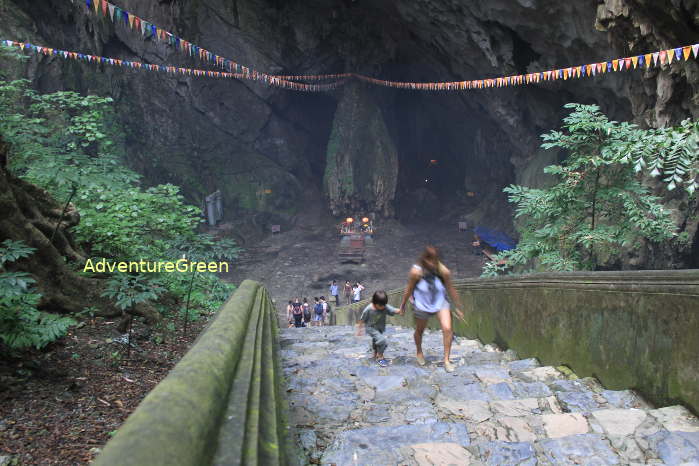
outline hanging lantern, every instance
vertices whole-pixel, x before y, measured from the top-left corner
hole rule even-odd
[[[363,219],[362,217],[362,221],[363,223],[367,223],[369,222],[369,218],[365,217]]]
[[[348,223],[352,223],[354,220],[353,218],[349,217],[350,218],[346,218],[346,222]]]

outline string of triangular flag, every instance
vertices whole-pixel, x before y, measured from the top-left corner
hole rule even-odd
[[[258,76],[252,74],[234,73],[197,69],[150,64],[139,62],[117,59],[45,47],[27,43],[0,39],[0,45],[17,48],[22,51],[30,51],[47,56],[53,56],[65,59],[70,59],[90,63],[122,67],[127,69],[176,74],[200,77],[240,79],[258,80]],[[344,81],[340,80],[333,83],[321,84],[310,84],[298,83],[278,78],[272,77],[268,84],[287,89],[310,92],[330,91],[342,85]]]
[[[277,80],[287,80],[291,77],[281,76],[275,76],[252,69],[227,58],[211,52],[164,29],[120,7],[105,0],[84,0],[87,11],[110,20],[116,25],[120,24],[132,30],[136,31],[143,37],[147,38],[152,37],[161,42],[171,45],[178,51],[187,56],[197,58],[205,62],[216,66],[230,73],[239,73],[246,77],[267,83],[275,87]],[[349,74],[340,74],[338,75],[327,75],[292,77],[296,80],[325,80],[346,78]],[[74,4],[75,0],[71,0]]]
[[[629,57],[615,59],[608,61],[539,72],[524,74],[466,81],[417,83],[411,82],[401,82],[382,80],[356,74],[351,75],[360,80],[376,85],[405,89],[434,91],[496,88],[545,82],[549,81],[564,80],[595,76],[608,73],[617,72],[640,68],[651,68],[661,66],[671,65],[674,61],[688,60],[693,56],[696,60],[699,56],[699,44],[686,46]]]
[[[288,81],[304,81],[354,78],[376,85],[402,89],[436,91],[442,91],[496,88],[560,80],[566,80],[640,68],[649,68],[670,65],[675,61],[687,60],[692,57],[699,58],[699,44],[695,44],[601,62],[539,72],[465,81],[441,82],[409,82],[382,80],[355,73],[307,75],[271,75],[243,66],[232,60],[213,53],[171,33],[105,0],[84,0],[87,10],[110,19],[116,24],[120,23],[140,32],[145,37],[152,37],[174,46],[176,50],[224,68],[229,72],[238,71],[245,77],[251,77],[274,86],[277,79]]]

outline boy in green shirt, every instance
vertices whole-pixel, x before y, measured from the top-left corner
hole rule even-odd
[[[384,334],[386,325],[386,315],[392,315],[401,314],[400,310],[392,306],[388,305],[388,298],[385,291],[381,290],[375,292],[372,298],[372,303],[365,308],[362,313],[358,323],[357,336],[362,336],[365,325],[367,334],[372,337],[372,346],[374,350],[374,357],[377,361],[379,366],[384,367],[388,366],[388,361],[385,359],[383,354],[387,345],[387,339]]]

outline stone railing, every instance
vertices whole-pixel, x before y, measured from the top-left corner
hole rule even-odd
[[[589,273],[539,274],[517,277],[460,280],[456,284],[465,312],[465,322],[455,321],[454,327],[457,334],[515,350],[522,357],[536,357],[545,365],[567,365],[580,376],[594,376],[610,389],[633,388],[658,406],[681,403],[699,414],[699,270],[679,271],[599,272]],[[337,310],[335,319],[338,325],[353,323],[359,310],[366,305],[367,301]],[[393,323],[412,327],[412,316],[409,310],[405,316],[392,318]],[[402,290],[390,292],[390,303],[398,305],[402,296]]]
[[[275,465],[288,464],[289,453],[285,413],[286,402],[282,397],[276,312],[265,288],[253,281],[245,281],[222,308],[216,318],[167,377],[150,392],[95,461],[95,465],[169,465],[203,465],[216,464]]]

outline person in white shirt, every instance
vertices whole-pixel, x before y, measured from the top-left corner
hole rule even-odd
[[[352,288],[353,296],[352,303],[357,302],[361,300],[361,293],[365,288],[360,282],[356,282],[355,286]]]
[[[339,288],[336,282],[336,280],[333,280],[330,284],[329,288],[330,294],[335,300],[336,302],[336,306],[340,306],[339,295]]]
[[[414,309],[415,328],[414,337],[416,348],[416,359],[419,366],[424,366],[426,362],[422,348],[422,335],[431,317],[436,317],[442,327],[444,350],[444,367],[446,372],[452,372],[456,369],[450,360],[450,353],[453,334],[452,325],[452,310],[446,295],[450,296],[454,307],[453,312],[458,319],[464,320],[459,297],[453,285],[450,271],[440,260],[437,249],[433,246],[427,246],[417,264],[413,265],[410,272],[409,279],[400,308],[401,314],[405,311],[408,300],[412,301]]]

